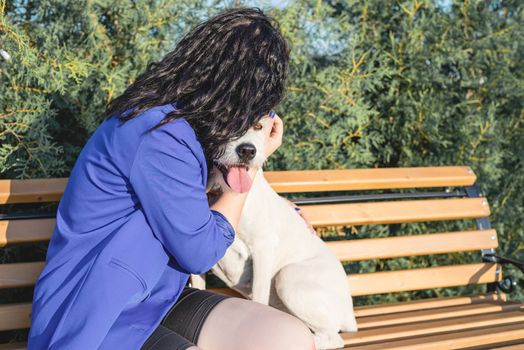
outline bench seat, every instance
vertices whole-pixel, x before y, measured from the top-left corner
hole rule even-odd
[[[501,346],[508,349],[524,348],[524,303],[504,300],[499,294],[489,294],[466,297],[439,298],[359,307],[355,307],[359,331],[355,333],[342,333],[347,349],[363,350],[380,349],[433,349],[462,348],[489,349]],[[16,350],[27,349],[27,342],[0,345],[0,350]],[[224,294],[233,294],[232,291]]]

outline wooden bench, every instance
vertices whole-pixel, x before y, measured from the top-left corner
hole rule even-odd
[[[489,221],[490,209],[486,198],[482,197],[477,186],[475,173],[468,167],[448,167],[291,171],[266,171],[265,176],[277,192],[290,197],[302,208],[314,226],[320,230],[344,232],[357,229],[358,234],[347,234],[342,239],[326,239],[328,245],[351,270],[357,268],[358,273],[350,273],[347,278],[357,305],[367,302],[378,294],[383,300],[411,292],[412,297],[425,296],[446,287],[482,285],[476,294],[427,298],[417,300],[359,306],[355,307],[360,332],[343,334],[347,348],[355,349],[475,349],[496,348],[511,349],[524,348],[524,303],[507,300],[505,292],[510,292],[515,283],[509,276],[502,276],[502,265],[509,261],[494,254],[498,244],[496,231],[491,228]],[[53,213],[29,213],[25,212],[5,214],[0,218],[0,244],[4,247],[33,244],[48,241],[55,224]],[[21,204],[35,211],[33,203],[56,202],[60,199],[67,178],[40,180],[0,180],[0,204]],[[43,261],[6,263],[0,265],[0,287],[2,291],[12,288],[32,288],[43,266]],[[31,301],[0,304],[0,331],[27,330],[30,325]],[[449,262],[458,252],[474,260],[468,263],[432,265],[410,269],[413,260],[427,256],[429,261]],[[411,224],[423,229],[428,225],[455,222],[462,228],[446,232],[429,230],[408,235],[404,233]],[[18,339],[16,343],[0,345],[0,349],[25,349],[26,343]],[[371,261],[383,271],[359,271],[358,266]],[[392,270],[387,263],[399,260],[408,266],[404,269]],[[209,289],[222,293],[236,295],[235,291],[210,285]],[[192,276],[192,284],[204,282],[197,276]],[[522,270],[524,264],[511,260]],[[359,237],[364,230],[369,237]],[[373,238],[375,232],[381,232],[380,237]]]

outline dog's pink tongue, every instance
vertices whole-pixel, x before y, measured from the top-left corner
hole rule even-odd
[[[245,167],[241,167],[231,166],[227,174],[227,183],[233,191],[243,193],[248,191],[252,185],[252,180],[248,174]]]

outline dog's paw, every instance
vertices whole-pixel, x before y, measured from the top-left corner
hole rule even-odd
[[[347,318],[346,323],[342,326],[341,330],[344,332],[357,332],[358,330],[358,326],[356,320],[354,316],[351,316]]]
[[[344,341],[338,333],[323,333],[319,332],[314,334],[314,338],[315,344],[317,350],[324,350],[337,349],[344,348]]]

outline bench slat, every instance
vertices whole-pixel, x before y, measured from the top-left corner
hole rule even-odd
[[[13,180],[0,180],[0,204],[15,203],[24,203],[49,202],[58,201],[62,195],[67,182],[69,178],[54,178],[50,179],[35,179]]]
[[[451,287],[495,282],[501,280],[501,275],[496,273],[497,264],[489,263],[481,263],[477,264],[467,264],[424,268],[405,270],[380,272],[356,274],[348,275],[348,280],[352,296],[357,296],[386,293],[430,289],[444,287]]]
[[[288,193],[297,192],[332,191],[388,189],[427,187],[470,186],[475,182],[476,176],[468,166],[443,166],[441,167],[381,168],[365,169],[319,170],[300,170],[272,171],[264,172],[265,177],[275,191]]]
[[[400,256],[430,254],[458,251],[478,250],[497,247],[496,230],[484,230],[414,236],[409,236],[330,242],[328,244],[341,260],[359,260]],[[435,202],[435,200],[429,201],[410,201],[375,203],[326,205],[330,207],[336,206],[332,215],[338,215],[336,222],[352,222],[353,225],[360,224],[365,220],[372,220],[376,221],[393,220],[395,215],[412,216],[411,221],[433,219],[437,213],[425,208],[419,209],[417,214],[411,209],[432,204],[419,202]],[[54,218],[42,219],[6,220],[0,222],[0,247],[10,244],[29,243],[45,241],[50,239],[56,222]],[[445,215],[444,210],[458,215],[458,218],[462,218],[476,210],[476,215],[481,216],[490,208],[483,204],[481,199],[475,198],[471,199],[459,199],[458,201],[466,201],[466,207],[460,212],[450,210],[459,206],[456,199],[440,201],[453,201],[449,209],[443,204],[439,206],[444,209],[439,213]],[[302,207],[308,218],[316,227],[322,226],[312,215],[323,218],[315,207],[323,207],[315,205]],[[394,212],[387,212],[390,208],[404,208],[405,212],[399,209]],[[395,244],[396,249],[390,249],[389,244]],[[433,247],[434,253],[429,249],[425,252],[426,247]],[[415,216],[424,212],[425,217]],[[404,204],[407,202],[418,202],[416,206],[412,203]],[[442,237],[447,239],[438,240]],[[382,215],[378,214],[380,209]]]
[[[0,220],[0,248],[9,244],[29,243],[40,242],[49,240],[54,229],[56,222],[56,218],[48,218],[44,219],[34,219],[12,220]]]
[[[264,175],[273,188],[278,192],[343,191],[348,190],[383,189],[427,187],[471,186],[477,178],[468,166],[443,166],[441,167],[382,168],[364,169],[315,170],[265,171]],[[0,204],[13,203],[24,203],[58,201],[61,197],[69,178],[46,179],[0,180]]]
[[[20,342],[14,343],[15,342],[11,343],[0,344],[0,350],[27,350],[27,342]]]
[[[507,298],[505,294],[486,293],[488,294],[465,296],[432,298],[400,302],[387,303],[372,305],[358,306],[354,308],[355,315],[358,317],[363,317],[377,315],[383,315],[401,312],[406,312],[418,310],[424,310],[436,308],[441,308],[453,306],[478,304],[505,301]]]
[[[524,339],[524,322],[522,322],[522,311],[515,316],[508,313],[501,313],[497,319],[492,320],[493,314],[485,315],[482,320],[474,321],[480,317],[476,315],[467,326],[469,329],[433,335],[412,337],[412,338],[366,345],[354,345],[348,340],[346,344],[347,348],[354,350],[381,350],[385,349],[392,350],[410,349],[425,350],[458,349],[473,346],[484,345]],[[343,338],[352,337],[351,333],[342,333]],[[450,325],[454,324],[454,320],[449,320]],[[517,319],[519,323],[510,323]],[[485,325],[485,327],[477,328],[481,324]],[[414,325],[413,328],[417,328],[418,325]],[[441,327],[442,330],[447,327]]]
[[[360,330],[355,333],[345,333],[343,336],[346,345],[354,345],[369,342],[390,340],[405,337],[410,337],[428,335],[441,332],[449,332],[468,329],[474,329],[486,326],[492,326],[522,322],[521,326],[524,326],[524,309],[515,311],[499,312],[480,315],[458,317],[450,319],[438,320],[401,325],[397,325]]]
[[[505,341],[501,343],[493,344],[492,346],[497,348],[495,349],[500,350],[523,350],[524,348],[524,338],[509,341]],[[479,345],[481,346],[470,347],[469,346],[467,350],[485,350],[487,346],[483,345]]]
[[[408,312],[418,310],[426,310],[438,308],[443,308],[455,306],[473,305],[487,303],[501,303],[506,301],[506,294],[500,294],[488,293],[490,294],[467,296],[434,298],[401,302],[387,303],[383,304],[360,306],[354,307],[354,310],[356,317],[365,317],[377,315],[384,315]],[[232,289],[226,288],[205,288],[208,290],[221,294],[243,298],[244,297]]]
[[[327,205],[306,205],[300,206],[310,222],[314,227],[325,226],[333,226],[379,224],[401,223],[446,220],[453,220],[486,217],[490,215],[489,205],[484,198],[464,198],[461,199],[413,200],[364,203],[333,204]]]
[[[357,318],[359,330],[369,329],[370,328],[404,324],[415,322],[420,322],[464,316],[481,315],[494,312],[509,311],[524,309],[524,304],[517,302],[511,302],[498,301],[489,303],[467,305],[453,306],[441,308],[425,310],[418,310],[392,314],[361,317]]]
[[[21,329],[25,328],[29,328],[31,319],[31,315],[32,303],[12,303],[10,304],[4,304],[0,305],[0,331]]]
[[[400,257],[468,251],[495,248],[498,246],[497,236],[495,230],[476,230],[473,231],[438,233],[421,235],[403,236],[379,238],[332,241],[326,242],[328,246],[341,261],[357,261],[369,259],[380,259]]]
[[[446,287],[452,287],[473,284],[480,284],[500,281],[502,274],[496,274],[497,265],[492,263],[481,263],[477,264],[469,264],[434,267],[394,271],[367,273],[348,275],[348,283],[352,296],[357,296],[386,293],[419,290]],[[239,293],[229,288],[209,288],[209,290],[221,294],[242,297]]]
[[[30,287],[34,285],[46,262],[28,262],[18,263],[0,264],[0,289],[9,288]]]

